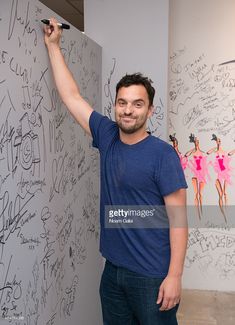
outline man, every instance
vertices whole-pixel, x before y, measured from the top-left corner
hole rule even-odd
[[[146,132],[146,124],[153,111],[153,100],[155,91],[149,79],[139,74],[127,75],[121,79],[116,88],[115,111],[116,123],[94,111],[81,96],[78,87],[65,63],[59,47],[61,32],[56,23],[56,19],[50,19],[51,25],[45,27],[45,39],[57,88],[63,101],[71,113],[84,130],[93,137],[93,145],[99,149],[101,158],[101,198],[100,215],[101,227],[100,250],[102,254],[106,259],[106,263],[101,281],[100,290],[104,325],[177,325],[176,313],[179,304],[181,291],[181,280],[187,242],[187,227],[185,226],[186,184],[178,156],[170,145]],[[165,206],[171,223],[177,224],[178,217],[183,219],[183,226],[166,228],[120,228],[111,229],[105,226],[105,206]],[[176,213],[180,207],[181,213]]]

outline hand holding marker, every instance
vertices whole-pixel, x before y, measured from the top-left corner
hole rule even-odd
[[[57,23],[58,26],[63,29],[70,29],[70,25],[63,23]],[[50,20],[48,19],[42,19],[41,22],[47,25],[50,25]]]

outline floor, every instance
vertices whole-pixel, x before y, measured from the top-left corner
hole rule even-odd
[[[183,291],[180,307],[178,311],[178,319],[179,325],[235,325],[235,293],[226,293],[214,291],[187,290],[186,290]]]

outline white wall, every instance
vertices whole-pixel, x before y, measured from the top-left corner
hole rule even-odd
[[[61,22],[62,18],[37,0],[22,0],[18,1],[0,1],[1,48],[0,53],[0,212],[0,325],[12,324],[101,325],[102,319],[99,292],[99,286],[102,269],[102,260],[99,250],[99,160],[97,150],[92,148],[91,139],[73,119],[63,104],[56,89],[48,56],[44,41],[42,18],[55,16]],[[64,32],[61,42],[62,51],[66,61],[80,87],[81,93],[95,109],[101,111],[101,48],[72,26],[70,30]]]
[[[166,134],[166,123],[167,83],[168,47],[168,0],[149,0],[145,2],[141,0],[84,0],[85,26],[85,33],[103,47],[103,106],[105,110],[105,114],[113,116],[113,101],[115,97],[115,86],[121,77],[127,73],[140,72],[148,76],[154,81],[154,85],[156,89],[156,96],[155,100],[156,112],[151,120],[150,128],[157,135],[165,138]]]
[[[211,141],[213,133],[220,137],[223,151],[223,155],[227,158],[227,153],[235,148],[235,64],[219,65],[223,62],[235,59],[235,43],[234,39],[235,21],[234,17],[235,9],[235,2],[231,0],[170,0],[170,18],[169,100],[168,105],[169,109],[168,120],[170,133],[176,133],[179,143],[179,149],[183,154],[193,148],[193,144],[188,142],[190,133],[194,133],[199,139],[201,149],[206,157],[209,175],[202,191],[203,212],[199,225],[200,229],[194,229],[190,232],[189,243],[184,272],[184,286],[188,288],[235,291],[235,242],[234,213],[235,181],[234,175],[235,161],[235,155],[230,157],[229,165],[232,169],[228,172],[231,176],[231,185],[226,181],[226,188],[228,204],[227,208],[223,207],[228,222],[224,223],[224,217],[220,211],[218,191],[215,185],[218,176],[214,168],[217,154],[205,155],[209,149],[216,146],[215,141]],[[188,204],[192,204],[191,212],[195,212],[194,201],[195,195],[192,182],[193,172],[187,167],[186,174],[188,185]],[[189,216],[198,220],[197,213]],[[207,217],[209,223],[204,223]]]

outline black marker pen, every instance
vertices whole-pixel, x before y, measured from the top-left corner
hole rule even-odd
[[[58,26],[63,29],[70,29],[70,25],[63,23],[57,23]],[[46,19],[42,19],[41,22],[47,25],[50,25],[50,20]]]

